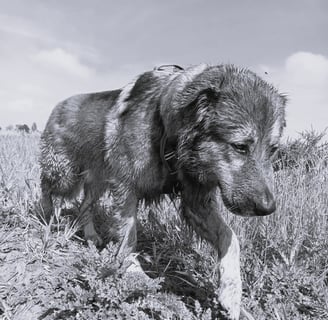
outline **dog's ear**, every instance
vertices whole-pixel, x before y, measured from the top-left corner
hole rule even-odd
[[[219,100],[220,96],[220,92],[219,92],[214,88],[209,87],[209,88],[204,89],[199,92],[198,99],[200,100],[204,99],[209,103],[216,102]]]
[[[220,92],[215,89],[216,88],[209,87],[199,91],[196,96],[189,105],[189,107],[196,107],[197,109],[206,107],[213,104],[217,103],[220,98]]]
[[[209,85],[198,89],[197,88],[198,84],[185,89],[177,95],[173,95],[163,103],[161,114],[165,130],[169,136],[175,137],[179,135],[182,127],[194,123],[200,123],[207,118],[209,118],[216,111],[214,107],[220,99],[220,90]]]
[[[215,114],[218,112],[216,106],[220,99],[220,93],[217,89],[210,87],[198,91],[196,96],[188,106],[187,104],[185,115],[189,115],[189,120],[191,117],[193,123],[200,126],[204,129],[208,128],[211,124],[213,119],[215,118]]]

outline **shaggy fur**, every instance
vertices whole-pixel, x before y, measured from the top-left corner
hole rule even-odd
[[[164,194],[178,194],[181,199],[181,214],[199,235],[210,242],[217,248],[220,259],[221,284],[218,293],[220,303],[226,310],[228,319],[239,319],[241,291],[239,264],[239,244],[233,232],[220,217],[217,207],[218,191],[227,208],[235,214],[246,216],[258,216],[270,214],[276,209],[272,188],[272,168],[270,159],[277,148],[284,124],[284,107],[287,100],[271,86],[247,69],[240,69],[230,65],[209,66],[199,65],[186,70],[161,68],[143,74],[122,89],[118,90],[74,96],[58,104],[53,111],[41,138],[41,167],[42,205],[47,217],[53,213],[53,198],[73,199],[83,189],[84,197],[80,210],[80,217],[83,223],[85,237],[100,245],[102,241],[95,231],[92,219],[91,207],[106,190],[110,190],[113,198],[114,213],[120,218],[119,234],[121,241],[120,252],[126,255],[134,250],[136,242],[136,211],[138,200],[156,201]]]

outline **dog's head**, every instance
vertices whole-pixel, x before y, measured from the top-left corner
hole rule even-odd
[[[284,107],[287,99],[273,87],[248,70],[244,69],[238,69],[232,66],[208,67],[188,83],[180,94],[179,106],[174,109],[174,118],[169,124],[177,139],[179,164],[181,171],[187,178],[209,187],[219,186],[225,206],[233,213],[244,216],[267,215],[275,211],[276,204],[273,192],[273,180],[272,159],[276,152],[285,122],[284,117]]]

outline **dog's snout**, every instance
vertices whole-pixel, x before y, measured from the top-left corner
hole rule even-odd
[[[257,202],[256,203],[256,215],[261,216],[269,215],[269,214],[273,213],[276,209],[276,202],[274,197],[272,193],[266,188],[265,190],[259,198]]]

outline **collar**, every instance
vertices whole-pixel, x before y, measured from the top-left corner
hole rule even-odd
[[[177,162],[176,147],[172,144],[168,143],[168,138],[165,132],[164,132],[161,138],[160,145],[160,156],[163,163],[166,168],[171,176],[173,176],[177,174]]]
[[[163,186],[163,193],[167,194],[171,197],[173,195],[177,196],[182,189],[182,185],[178,179],[176,144],[170,144],[167,136],[165,132],[164,132],[161,138],[160,145],[160,155],[162,162],[168,171],[169,173]]]

